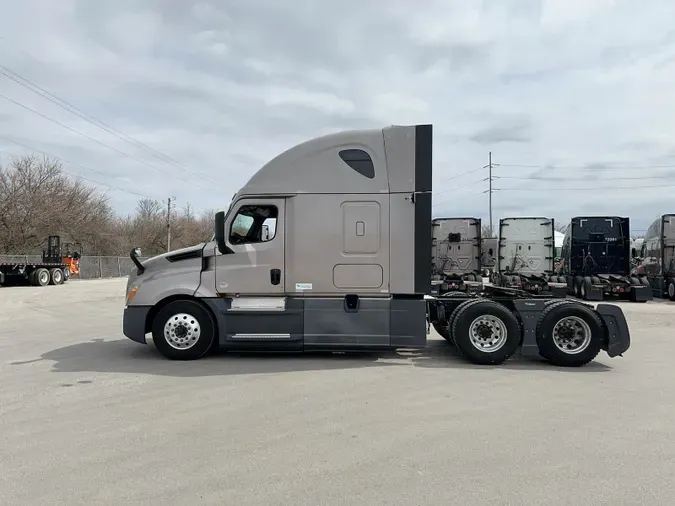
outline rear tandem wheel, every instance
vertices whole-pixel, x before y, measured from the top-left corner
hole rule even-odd
[[[579,367],[592,361],[601,352],[604,336],[604,330],[602,322],[593,309],[570,300],[560,300],[549,303],[541,314],[537,324],[536,337],[540,355],[555,365],[567,367]]]

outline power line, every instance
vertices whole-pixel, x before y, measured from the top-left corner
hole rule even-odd
[[[485,167],[477,167],[479,168],[469,170],[461,173],[452,175],[441,179],[436,182],[441,182],[461,177],[465,175],[471,174],[481,170],[484,170]]]
[[[479,196],[485,193],[484,190],[483,192],[479,192],[474,194],[466,195],[462,197],[456,198],[447,199],[445,200],[432,205],[432,207],[435,207],[440,205],[452,203],[470,198],[475,198],[473,197]]]
[[[494,176],[495,179],[503,179],[526,180],[558,181],[588,181],[588,178],[560,178],[538,177],[524,177],[502,176]],[[632,180],[655,179],[675,179],[675,175],[668,176],[651,176],[629,177],[616,177],[612,176],[611,180]]]
[[[162,170],[147,162],[143,161],[98,140],[50,117],[0,93],[0,97],[12,103],[46,119],[64,128],[101,145],[131,159],[149,167],[156,171],[162,173]],[[173,176],[173,177],[195,185],[205,189],[213,190],[213,188],[206,187],[199,184],[194,181],[182,178],[178,176]]]
[[[25,148],[33,152],[42,154],[42,155],[51,157],[62,162],[81,167],[82,168],[99,174],[105,177],[110,177],[105,174],[97,170],[86,167],[82,165],[56,156],[49,153],[29,146],[3,136],[0,136],[1,139]],[[109,184],[100,182],[69,171],[65,169],[61,168],[62,171],[74,177],[83,179],[83,180],[122,192],[132,194],[137,196],[154,200],[153,198],[146,195]]]
[[[675,164],[640,166],[571,166],[549,165],[532,165],[510,164],[501,164],[502,167],[517,168],[527,168],[546,169],[555,170],[559,169],[572,170],[588,170],[592,171],[609,170],[618,170],[641,169],[673,168],[675,168]]]
[[[74,114],[88,122],[104,130],[118,138],[144,150],[165,162],[169,163],[182,170],[186,170],[214,185],[218,183],[189,168],[182,166],[179,162],[167,155],[127,135],[104,122],[94,117],[29,80],[23,77],[4,66],[0,65],[0,73],[13,81],[37,94],[60,107]]]
[[[462,185],[457,186],[453,186],[450,188],[437,192],[433,192],[434,195],[439,195],[460,189],[479,183],[483,182],[488,180],[488,178],[484,178],[473,182]]]
[[[607,187],[596,186],[580,188],[534,188],[535,191],[587,191],[610,190],[628,190],[644,188],[666,188],[675,187],[675,185],[639,185],[637,186]],[[533,191],[533,188],[502,188],[500,189],[495,189],[492,191]]]

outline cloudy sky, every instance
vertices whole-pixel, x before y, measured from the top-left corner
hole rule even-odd
[[[199,209],[227,206],[234,192],[269,158],[296,143],[320,134],[341,129],[433,122],[434,126],[434,215],[487,216],[487,163],[490,150],[495,164],[494,220],[507,215],[550,215],[561,221],[580,214],[619,214],[632,216],[634,230],[644,229],[658,213],[675,212],[675,166],[675,2],[664,0],[420,0],[416,7],[408,0],[225,0],[215,1],[157,0],[26,0],[3,3],[0,23],[0,161],[4,163],[32,149],[63,158],[65,170],[117,188],[107,190],[118,212],[131,211],[139,194],[158,199],[175,196],[180,207],[188,203]],[[88,116],[89,122],[52,102],[64,100]],[[49,100],[30,89],[35,85],[50,93]]]

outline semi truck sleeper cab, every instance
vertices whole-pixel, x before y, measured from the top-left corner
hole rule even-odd
[[[474,363],[498,364],[509,358],[518,347],[564,365],[584,365],[604,349],[612,357],[627,351],[631,341],[623,313],[617,306],[601,305],[595,310],[579,303],[557,306],[515,290],[477,297],[431,297],[432,261],[432,125],[412,125],[340,132],[312,139],[288,149],[261,167],[235,195],[227,211],[216,213],[213,240],[141,261],[134,250],[130,255],[136,266],[128,278],[122,332],[131,339],[144,344],[149,333],[157,349],[169,359],[196,360],[216,348],[241,351],[309,351],[384,350],[425,347],[427,338],[427,316]]]

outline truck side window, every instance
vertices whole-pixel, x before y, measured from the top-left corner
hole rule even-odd
[[[372,179],[375,177],[375,170],[373,162],[369,154],[362,150],[358,149],[347,149],[339,151],[339,155],[342,160],[354,170],[365,177]]]
[[[244,205],[238,211],[231,224],[229,236],[229,242],[234,245],[265,242],[273,240],[276,234],[276,225],[278,214],[278,210],[276,206],[268,205]]]

